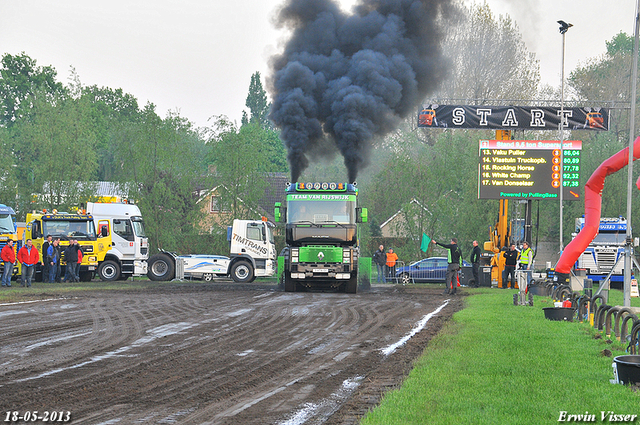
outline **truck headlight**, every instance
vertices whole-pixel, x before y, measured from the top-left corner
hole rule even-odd
[[[291,248],[291,262],[296,263],[298,262],[299,258],[299,251],[297,248],[293,248],[292,250]]]
[[[351,251],[349,250],[344,250],[343,253],[343,263],[347,263],[346,264],[350,263],[351,259]]]

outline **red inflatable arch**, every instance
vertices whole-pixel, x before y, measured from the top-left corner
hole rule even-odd
[[[605,178],[625,167],[629,161],[629,155],[628,146],[606,160],[596,169],[587,182],[585,186],[585,224],[582,230],[578,234],[566,247],[562,253],[555,269],[557,273],[569,274],[572,267],[579,257],[593,240],[598,232],[601,215],[602,192],[604,187]],[[634,161],[640,157],[640,136],[633,143]],[[635,185],[640,189],[640,177]]]

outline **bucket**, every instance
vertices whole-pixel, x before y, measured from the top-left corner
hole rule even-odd
[[[640,355],[622,355],[614,358],[616,365],[618,379],[622,384],[627,385],[629,384],[634,385],[640,383]]]
[[[568,321],[573,322],[574,308],[558,307],[546,307],[548,308],[543,308],[546,319],[550,320],[559,321]]]

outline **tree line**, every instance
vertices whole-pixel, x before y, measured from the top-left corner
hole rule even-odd
[[[199,128],[177,112],[167,112],[163,118],[152,103],[141,106],[135,96],[120,89],[83,85],[73,69],[66,85],[59,81],[56,69],[40,65],[25,53],[3,55],[0,64],[0,164],[0,201],[15,208],[21,221],[30,210],[48,209],[69,210],[95,198],[95,181],[117,182],[142,209],[152,249],[221,253],[226,246],[222,233],[203,238],[210,231],[199,226],[205,214],[199,200],[214,187],[232,218],[250,218],[266,188],[265,172],[289,173],[287,155],[277,132],[268,119],[269,105],[259,72],[252,75],[241,123],[235,123],[224,115],[213,116],[209,127]],[[370,165],[359,174],[360,205],[369,208],[370,224],[362,227],[361,242],[366,248],[380,237],[379,225],[400,210],[409,242],[397,252],[406,261],[428,255],[419,250],[422,233],[440,241],[456,235],[464,247],[473,240],[488,240],[488,227],[495,223],[498,212],[498,200],[477,200],[478,140],[495,138],[493,132],[470,130],[441,130],[416,128],[417,112],[390,135],[375,143]],[[533,103],[556,99],[559,104],[559,89],[540,85],[538,60],[526,48],[516,24],[507,16],[495,17],[487,4],[473,4],[464,10],[448,35],[444,48],[451,58],[450,77],[431,98],[436,100],[467,99],[469,104],[489,104],[515,99]],[[573,131],[564,138],[583,140],[581,185],[604,159],[626,146],[628,140],[630,68],[633,48],[632,38],[622,32],[607,43],[607,52],[572,71],[567,81],[567,103],[613,107],[610,132]],[[347,181],[346,170],[336,148],[335,155],[309,158],[311,165],[300,178],[305,181]],[[558,201],[534,201],[535,236],[542,242],[559,240]],[[603,216],[625,215],[626,173],[608,177],[603,195]],[[583,202],[565,202],[564,241],[570,241],[574,218],[583,215]],[[556,132],[519,132],[514,138],[552,140],[559,138]],[[637,212],[637,195],[632,209]]]

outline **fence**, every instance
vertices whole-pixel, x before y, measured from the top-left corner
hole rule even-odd
[[[379,274],[380,269],[377,264],[375,274],[376,282],[393,283],[412,283],[413,281],[409,275],[407,275],[407,280],[403,282],[402,276],[400,272],[402,268],[406,267],[406,262],[398,260],[394,267],[389,267],[385,265],[383,268],[383,275]],[[374,274],[372,267],[371,275],[371,279],[373,282]],[[444,281],[444,275],[443,278]]]

